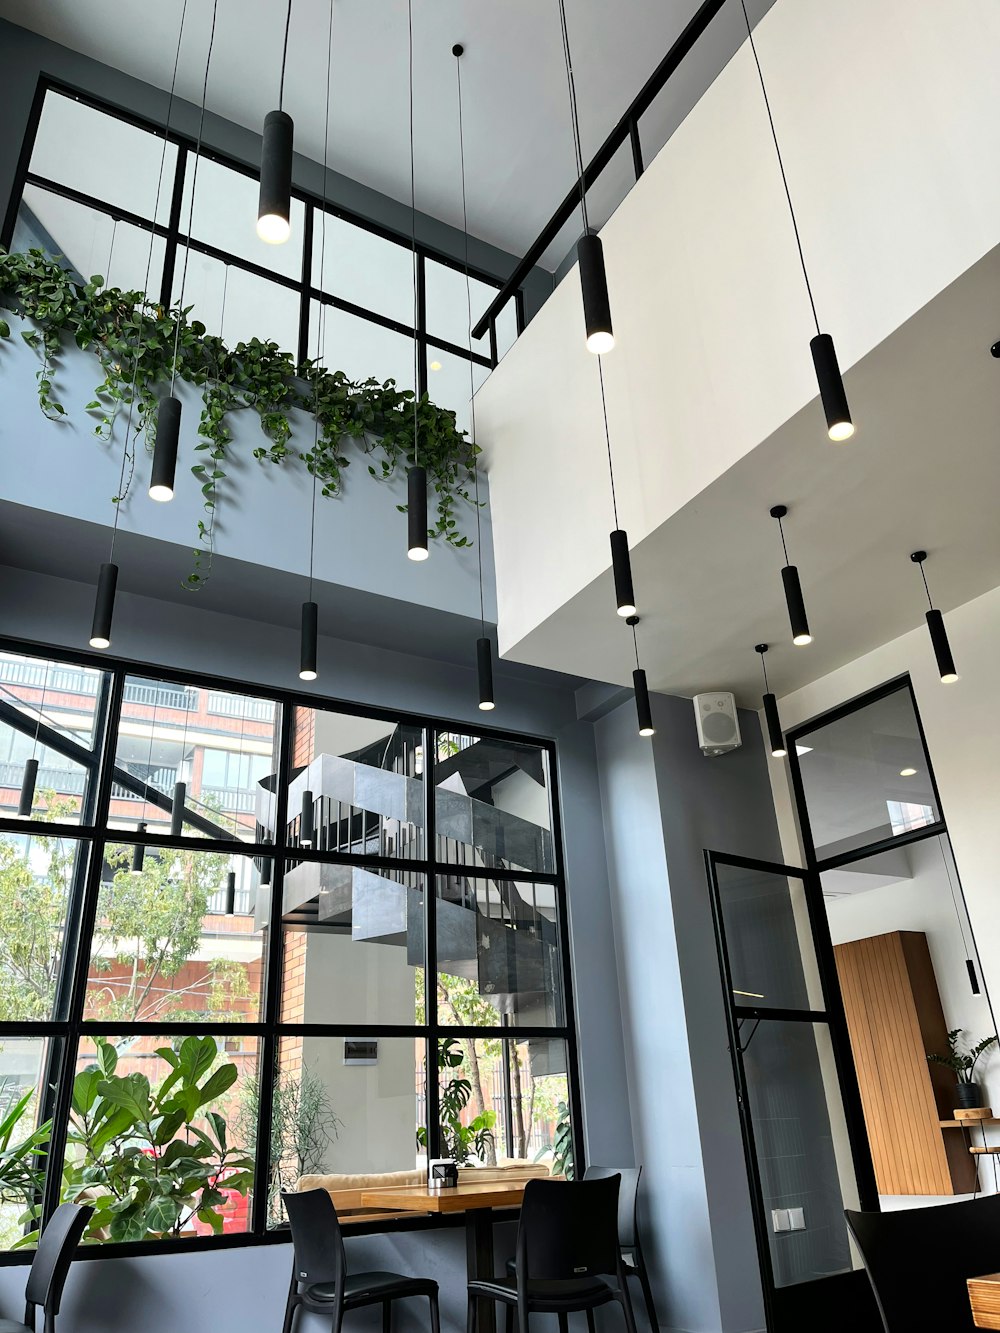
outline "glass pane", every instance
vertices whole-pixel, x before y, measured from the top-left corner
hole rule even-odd
[[[412,328],[414,321],[414,285],[412,249],[327,213],[325,220],[318,209],[314,219],[312,281],[316,288]]]
[[[9,1122],[9,1132],[4,1141],[4,1154],[0,1168],[0,1251],[35,1243],[45,1172],[45,1159],[35,1154],[45,1152],[49,1139],[49,1117],[56,1087],[54,1080],[62,1041],[42,1038],[4,1036],[0,1041],[0,1121]]]
[[[823,858],[864,847],[912,829],[923,827],[940,819],[932,785],[929,760],[922,743],[910,690],[904,685],[883,698],[860,704],[855,711],[830,723],[797,734],[796,743],[808,816],[817,855]]]
[[[372,871],[362,868],[313,862],[289,863],[284,882],[285,922],[281,1009],[282,1023],[349,1023],[410,1025],[423,1021],[424,877],[408,871]]]
[[[517,339],[517,317],[515,300],[511,298],[506,304],[497,317],[496,322],[497,354],[498,361],[504,356]]]
[[[501,1023],[527,1027],[560,1026],[565,1022],[555,886],[507,880],[473,879],[458,874],[438,878],[437,901],[438,1021],[447,1026],[493,1026]]]
[[[278,718],[275,702],[224,690],[183,685],[137,676],[127,677],[116,747],[116,763],[109,826],[134,829],[143,821],[151,832],[169,832],[174,796],[183,802],[183,834],[191,836],[255,841],[259,828],[273,825],[273,797]]]
[[[502,1166],[519,1162],[532,1162],[541,1174],[572,1174],[572,1147],[565,1043],[560,1040],[535,1039],[513,1043],[502,1038],[465,1038],[455,1035],[438,1040],[441,1153],[464,1166]]]
[[[60,93],[47,91],[30,162],[30,171],[141,217],[152,218],[164,152],[163,139],[121,120],[113,114],[97,110]],[[167,144],[156,220],[164,225],[168,223],[176,161],[176,146]]]
[[[441,731],[436,737],[435,797],[439,860],[473,869],[513,869],[544,873],[555,871],[546,751],[530,744]]]
[[[77,1054],[74,1090],[63,1175],[63,1200],[84,1199],[96,1209],[85,1234],[85,1241],[142,1241],[248,1231],[253,1182],[258,1100],[258,1043],[255,1038],[198,1036],[163,1038],[145,1036],[82,1038]]]
[[[455,412],[457,426],[471,435],[472,430],[470,400],[470,362],[466,359],[430,346],[427,353],[428,369],[428,394],[432,402],[439,407]],[[471,383],[477,391],[490,374],[490,368],[473,363]]]
[[[95,273],[105,277],[105,285],[129,291],[144,291],[159,300],[165,243],[158,237],[152,239],[152,258],[150,233],[122,221],[116,225],[110,216],[32,185],[27,185],[23,192],[11,248],[14,253],[40,248],[51,257],[64,259],[65,266],[79,279],[87,282]]]
[[[428,258],[425,262],[426,329],[429,336],[442,339],[460,347],[468,346],[469,328],[469,302],[464,271],[447,266]],[[474,327],[496,296],[499,289],[472,276],[470,280],[472,327]],[[484,355],[489,355],[489,334],[474,343],[474,350]]]
[[[181,216],[181,230],[186,233],[193,185],[196,190],[191,233],[194,238],[265,269],[296,280],[301,280],[304,222],[304,204],[294,197],[291,202],[291,237],[285,244],[273,245],[260,240],[255,231],[259,199],[259,180],[204,157],[197,163],[197,179],[195,183],[195,161],[193,153],[188,156]],[[178,262],[184,262],[182,251]]]
[[[253,916],[260,875],[251,858],[208,852],[107,844],[97,916],[94,929],[84,1018],[111,1022],[210,1021],[258,1020],[261,1004],[262,936]]]
[[[96,733],[98,696],[106,673],[86,668],[69,667],[43,659],[0,652],[0,699],[15,710],[20,721],[0,720],[0,807],[7,816],[17,814],[23,793],[31,807],[30,818],[39,822],[80,823],[82,804],[89,792],[95,769],[93,761],[100,750],[100,738]],[[26,765],[34,757],[38,766],[34,787],[24,785]]]
[[[310,342],[310,354],[315,358],[317,346],[321,349],[320,358],[328,371],[341,370],[352,382],[363,382],[371,378],[381,383],[392,378],[400,391],[414,387],[414,340],[375,323],[329,306],[323,307],[321,338],[319,334],[320,305],[313,302]]]
[[[797,877],[717,863],[715,867],[735,1005],[753,1008],[777,1008],[821,1011],[825,1009],[814,949],[803,881]]]
[[[65,937],[69,900],[73,889],[82,894],[88,863],[88,845],[67,839],[47,837],[40,830],[27,835],[0,834],[0,1022],[23,1022],[61,1018],[67,996],[60,989],[63,971],[72,964],[66,957],[70,944]]]
[[[425,1042],[417,1038],[372,1038],[360,1033],[354,1037],[283,1037],[279,1044],[269,1193],[271,1222],[283,1220],[279,1190],[294,1190],[304,1177],[323,1177],[310,1183],[332,1190],[342,1219],[349,1222],[352,1213],[371,1211],[360,1207],[357,1196],[337,1200],[337,1191],[357,1189],[366,1182],[361,1177],[393,1173],[392,1185],[426,1182],[426,1154],[417,1145],[418,1129],[423,1125]]]
[[[293,845],[310,845],[320,850],[416,859],[423,856],[423,759],[422,730],[394,722],[303,707],[294,708],[292,776],[288,794],[288,842]],[[293,904],[286,896],[286,910]]]
[[[743,1062],[775,1284],[779,1288],[851,1270],[852,1263],[843,1209],[859,1207],[838,1079],[828,1032],[825,1024],[764,1020],[744,1043]]]
[[[194,307],[189,318],[201,320],[208,332],[222,337],[228,348],[256,338],[264,342],[272,341],[297,359],[300,300],[298,292],[232,266],[227,266],[219,260],[191,251],[183,302],[184,307]],[[175,274],[173,297],[175,302],[180,301],[184,258],[181,252]]]

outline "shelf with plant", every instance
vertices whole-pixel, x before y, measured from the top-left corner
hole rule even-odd
[[[106,286],[102,274],[83,281],[40,248],[13,254],[0,249],[0,305],[28,323],[19,336],[38,353],[37,389],[40,408],[49,419],[60,422],[68,416],[56,387],[60,363],[71,344],[97,357],[102,375],[86,408],[94,422],[94,436],[108,443],[120,413],[131,409],[131,427],[125,444],[133,464],[139,441],[150,453],[154,445],[157,405],[176,372],[176,378],[199,389],[202,397],[195,462],[190,466],[202,493],[205,517],[200,520],[194,566],[185,585],[195,591],[208,580],[214,543],[214,521],[220,487],[229,480],[233,414],[244,410],[257,414],[264,439],[251,453],[259,462],[279,466],[303,466],[316,478],[324,498],[343,495],[347,467],[362,459],[375,480],[388,481],[415,461],[415,443],[435,496],[435,518],[428,534],[459,549],[472,544],[458,523],[459,502],[475,505],[473,492],[478,448],[456,424],[455,412],[435,406],[425,392],[414,405],[414,393],[390,380],[354,381],[312,359],[299,364],[275,342],[254,338],[231,348],[191,315],[193,307],[164,309],[141,292]],[[293,442],[292,413],[304,412],[316,423],[314,443],[303,450]],[[0,341],[16,336],[9,321],[0,317]]]

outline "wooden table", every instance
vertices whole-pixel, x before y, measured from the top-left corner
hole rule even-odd
[[[1000,1272],[980,1277],[970,1278],[967,1283],[974,1324],[978,1328],[1000,1330]]]
[[[363,1190],[361,1203],[363,1207],[404,1212],[442,1214],[465,1213],[467,1259],[467,1273],[469,1281],[496,1276],[493,1248],[493,1210],[498,1209],[518,1209],[522,1203],[526,1180],[509,1182],[461,1183],[456,1187],[431,1191],[422,1186]],[[495,1333],[495,1310],[492,1300],[480,1301],[478,1333]]]

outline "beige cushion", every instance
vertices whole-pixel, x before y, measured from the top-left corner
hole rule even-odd
[[[298,1180],[297,1191],[302,1192],[314,1189],[324,1189],[332,1194],[349,1190],[375,1189],[414,1186],[426,1183],[426,1173],[420,1170],[377,1173],[341,1173],[322,1175],[305,1175]]]

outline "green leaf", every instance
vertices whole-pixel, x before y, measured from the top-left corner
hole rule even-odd
[[[168,1196],[153,1197],[146,1210],[145,1217],[145,1224],[148,1231],[162,1233],[170,1232],[180,1218],[181,1212],[181,1207],[175,1199]]]
[[[201,1088],[199,1105],[205,1105],[218,1099],[237,1081],[238,1071],[235,1064],[229,1063],[219,1066]]]
[[[98,1091],[105,1100],[129,1113],[134,1120],[148,1121],[151,1113],[150,1102],[150,1087],[148,1079],[142,1074],[134,1073],[121,1078],[115,1078],[102,1081],[99,1085]]]
[[[198,1210],[197,1217],[199,1221],[211,1227],[214,1235],[219,1235],[223,1234],[224,1228],[224,1218],[211,1208],[203,1207]]]
[[[101,1074],[95,1070],[82,1070],[74,1079],[72,1098],[73,1109],[79,1113],[85,1115],[91,1110],[97,1098],[99,1085],[102,1080]]]

